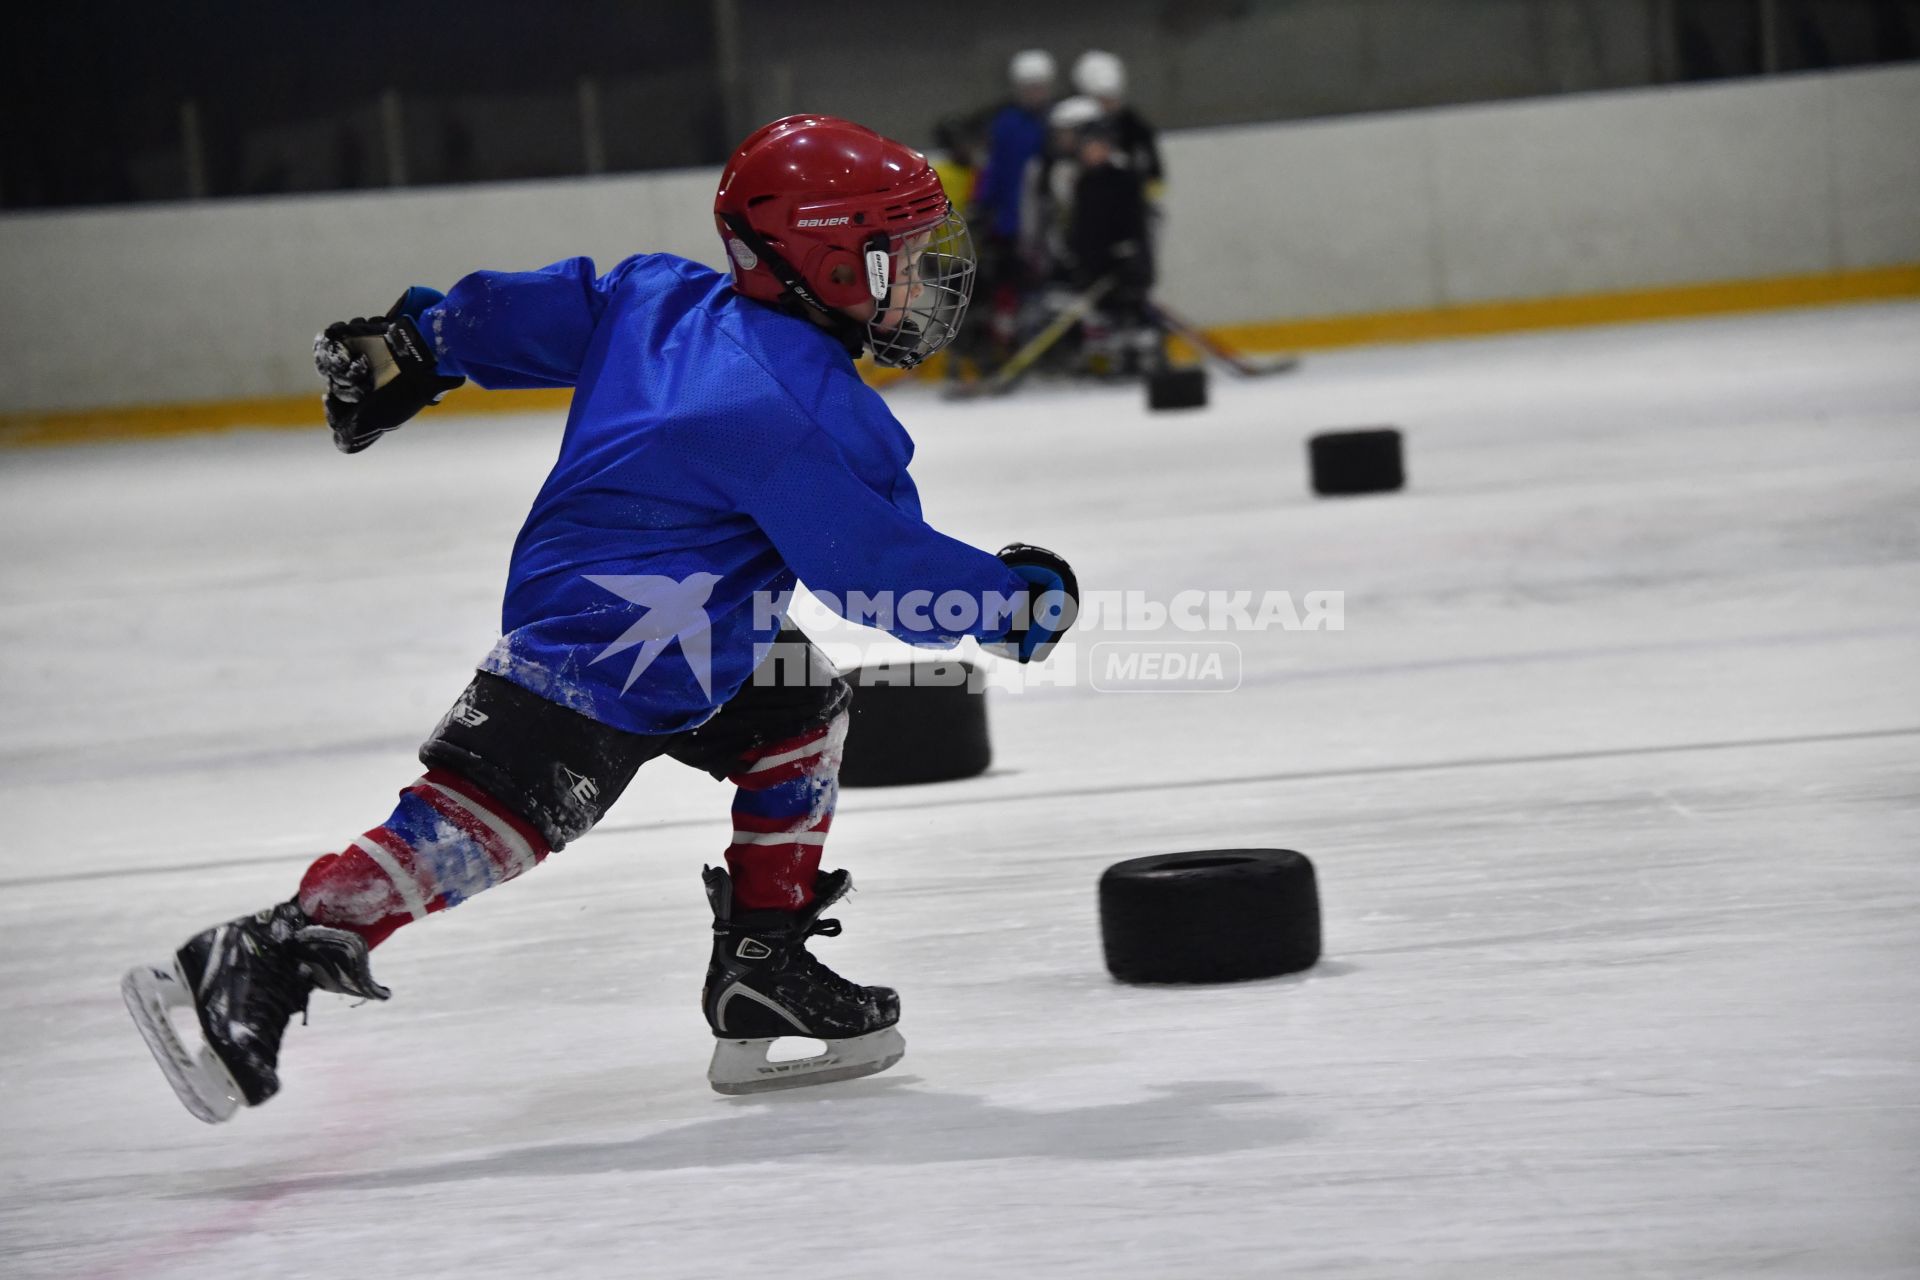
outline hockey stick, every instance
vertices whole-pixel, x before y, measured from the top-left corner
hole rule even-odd
[[[1113,277],[1107,276],[1100,279],[1080,294],[990,376],[976,383],[950,388],[949,393],[954,399],[1007,394],[1042,356],[1091,312],[1113,283]]]
[[[1216,339],[1159,302],[1153,302],[1149,304],[1149,315],[1165,332],[1183,339],[1199,349],[1204,356],[1221,364],[1239,376],[1251,378],[1291,371],[1299,365],[1299,356],[1281,355],[1265,358],[1256,358],[1237,351]]]

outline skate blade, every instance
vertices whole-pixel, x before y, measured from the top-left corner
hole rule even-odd
[[[196,1055],[181,1039],[172,1022],[169,1011],[178,1008],[194,1009],[190,989],[175,967],[138,966],[128,971],[121,984],[123,998],[132,1018],[163,1074],[186,1109],[199,1120],[213,1125],[228,1120],[242,1106],[242,1091],[210,1047],[202,1045]]]
[[[906,1045],[896,1027],[888,1027],[862,1036],[825,1041],[826,1051],[810,1057],[777,1062],[768,1060],[768,1051],[776,1039],[717,1040],[708,1075],[713,1090],[730,1096],[790,1089],[861,1078],[886,1070],[903,1058]]]

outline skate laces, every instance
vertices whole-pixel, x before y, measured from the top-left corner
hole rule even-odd
[[[260,1028],[259,1034],[271,1053],[276,1054],[286,1026],[297,1011],[305,1024],[312,985],[304,979],[298,962],[293,957],[275,952],[264,965],[258,980],[241,984],[237,1001],[241,1015],[249,1024]]]
[[[804,976],[843,995],[859,997],[865,992],[863,986],[837,973],[804,946],[807,939],[814,936],[835,937],[843,931],[837,918],[812,921],[794,940],[792,948],[793,964]]]

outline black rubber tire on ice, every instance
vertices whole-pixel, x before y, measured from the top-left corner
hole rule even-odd
[[[1203,366],[1159,370],[1150,374],[1147,381],[1149,409],[1154,411],[1205,407],[1208,401],[1206,372]]]
[[[1311,437],[1308,443],[1309,469],[1313,491],[1320,495],[1348,495],[1395,491],[1404,487],[1405,479],[1401,431],[1391,426],[1323,433]]]
[[[1110,866],[1099,882],[1099,902],[1106,967],[1115,978],[1127,983],[1217,983],[1269,977],[1308,969],[1320,959],[1321,924],[1315,872],[1309,860],[1297,851],[1273,849],[1229,849],[1166,854],[1133,859]]]
[[[844,787],[878,787],[963,779],[983,773],[991,763],[984,690],[970,685],[971,666],[953,659],[928,662],[881,662],[846,672],[844,678],[854,686],[848,734],[839,780]]]

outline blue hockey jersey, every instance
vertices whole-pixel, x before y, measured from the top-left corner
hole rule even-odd
[[[1019,596],[1026,584],[992,556],[926,525],[908,468],[914,444],[833,334],[810,322],[735,294],[726,275],[672,255],[641,255],[597,277],[592,261],[577,257],[534,272],[469,274],[418,319],[444,371],[487,387],[575,387],[560,453],[515,543],[503,607],[501,639],[482,667],[553,701],[631,733],[669,733],[699,725],[744,684],[781,620],[764,602],[802,582],[824,597],[846,602],[850,593],[964,592],[977,598]],[[1006,635],[1006,620],[983,608],[971,627],[911,609],[897,611],[888,630],[915,644],[951,644],[967,633],[989,641]]]
[[[1048,128],[1044,111],[1032,111],[1018,103],[1008,103],[997,112],[990,123],[987,159],[975,195],[989,233],[1008,239],[1018,238],[1022,227],[1022,205],[1029,163],[1045,152]]]

